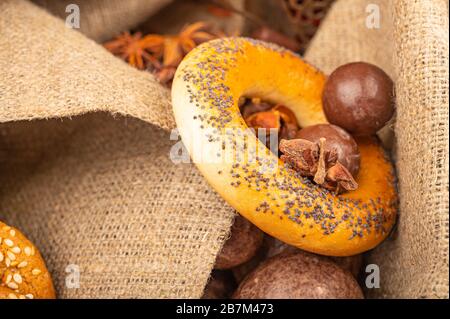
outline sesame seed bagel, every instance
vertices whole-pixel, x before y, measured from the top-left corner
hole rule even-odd
[[[40,254],[37,249],[21,232],[14,228],[6,225],[0,221],[0,299],[55,299],[55,292],[50,275]]]
[[[227,38],[207,42],[190,52],[178,67],[172,86],[172,104],[179,132],[191,158],[215,190],[235,209],[263,231],[289,244],[310,252],[334,256],[349,256],[366,251],[376,246],[387,236],[395,221],[397,198],[393,168],[376,138],[360,138],[356,140],[361,154],[361,167],[356,179],[359,185],[357,190],[338,195],[318,186],[291,169],[263,144],[247,126],[241,115],[238,104],[240,97],[258,97],[266,101],[285,105],[293,111],[301,127],[327,122],[322,109],[321,95],[326,78],[323,74],[303,61],[298,55],[274,45],[245,38]]]

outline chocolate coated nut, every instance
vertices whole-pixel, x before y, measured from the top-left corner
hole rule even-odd
[[[362,62],[356,62],[347,64],[339,67],[331,74],[326,83],[323,94],[323,106],[325,114],[329,122],[343,128],[354,135],[370,135],[374,134],[386,124],[391,118],[394,112],[394,88],[393,83],[389,76],[382,70],[376,66]]]

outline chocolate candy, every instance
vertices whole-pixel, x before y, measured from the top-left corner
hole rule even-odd
[[[332,73],[328,79],[323,92],[323,106],[326,117],[330,123],[338,125],[354,135],[369,135],[374,134],[386,124],[391,118],[394,112],[394,90],[393,83],[389,76],[382,70],[376,66],[362,62],[356,62],[343,65],[339,67]]]
[[[357,144],[351,135],[341,128],[337,126],[329,124],[319,124],[311,126],[302,129],[297,133],[296,138],[307,140],[315,143],[319,143],[320,138],[324,137],[326,139],[325,146],[326,150],[335,150],[337,154],[337,160],[355,177],[359,170],[360,162],[360,155]]]

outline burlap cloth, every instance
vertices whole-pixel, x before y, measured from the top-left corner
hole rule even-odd
[[[54,14],[63,17],[67,17],[66,9],[67,5],[75,3],[79,6],[80,12],[80,31],[89,37],[98,41],[103,41],[108,40],[119,33],[134,27],[147,20],[149,16],[155,13],[166,5],[171,3],[174,0],[127,0],[125,1],[115,0],[31,0],[35,3],[38,4]]]
[[[0,219],[18,227],[32,239],[41,250],[53,275],[59,297],[159,297],[200,297],[216,257],[228,233],[234,213],[206,184],[195,168],[190,164],[174,165],[169,158],[169,151],[177,141],[170,140],[168,130],[174,126],[168,91],[160,86],[149,73],[136,71],[112,56],[96,43],[77,31],[67,29],[62,21],[24,0],[0,1],[0,137]],[[371,254],[372,261],[380,265],[382,287],[369,293],[376,297],[448,297],[448,6],[446,1],[408,0],[380,3],[382,28],[373,30],[365,28],[366,6],[379,1],[341,0],[334,5],[309,49],[306,58],[327,72],[346,61],[363,60],[379,64],[395,78],[398,99],[397,120],[395,125],[401,213],[396,234]],[[66,284],[67,271],[78,265],[81,272],[79,289]],[[106,31],[89,32],[89,28],[81,30],[95,40],[102,40]],[[91,1],[102,4],[96,15],[110,15],[105,1]]]
[[[370,297],[423,298],[448,297],[449,199],[449,55],[448,0],[400,0],[386,1],[346,0],[335,3],[307,52],[306,58],[328,73],[341,64],[352,61],[361,60],[379,65],[396,80],[397,112],[395,125],[396,143],[395,154],[400,196],[400,217],[394,235],[370,254],[369,262],[380,265],[381,289],[367,290]],[[370,29],[366,27],[366,18],[375,4],[380,9],[380,28]]]

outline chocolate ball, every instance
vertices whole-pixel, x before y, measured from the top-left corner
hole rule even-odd
[[[329,77],[325,85],[323,96],[323,106],[326,117],[330,123],[338,125],[354,135],[370,135],[374,134],[386,124],[390,120],[393,115],[395,107],[394,102],[394,87],[393,82],[387,74],[381,69],[374,65],[362,62],[356,62],[343,65],[337,68]]]
[[[234,299],[359,299],[363,298],[363,293],[357,282],[349,272],[342,269],[326,257],[313,254],[299,250],[294,253],[282,253],[270,258],[261,264],[242,281],[232,297]]]
[[[357,144],[351,135],[341,128],[337,126],[329,124],[320,124],[311,126],[302,129],[297,133],[296,138],[304,139],[318,144],[321,137],[326,138],[325,147],[326,150],[335,150],[337,154],[337,160],[348,169],[351,174],[355,177],[359,170],[360,162],[360,153]]]
[[[264,237],[264,233],[246,219],[239,215],[237,215],[234,223],[231,228],[231,236],[225,243],[217,257],[214,268],[222,270],[229,269],[249,261],[257,252],[263,242]]]
[[[205,289],[203,294],[202,299],[222,299],[229,298],[233,292],[236,288],[236,282],[231,271],[219,270],[212,270],[211,276]]]

